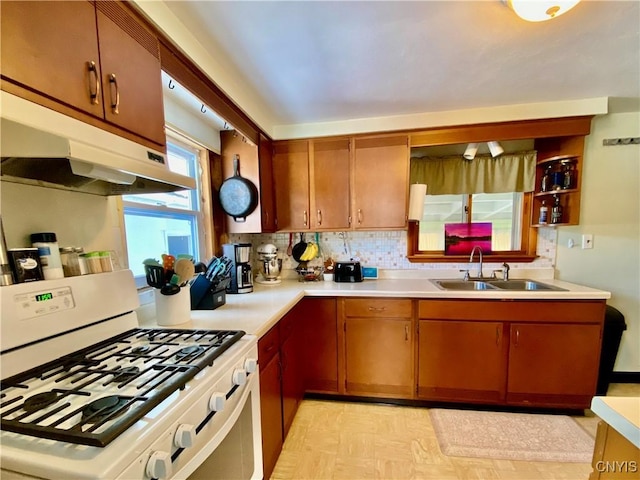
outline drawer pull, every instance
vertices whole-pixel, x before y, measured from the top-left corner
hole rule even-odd
[[[386,309],[386,307],[377,307],[369,306],[368,309],[369,311],[376,312],[384,312]]]
[[[96,65],[94,61],[88,61],[88,69],[90,76],[93,75],[95,80],[94,85],[96,86],[92,91],[91,86],[89,91],[90,95],[90,99],[92,104],[99,104],[100,84],[100,78],[98,74]]]

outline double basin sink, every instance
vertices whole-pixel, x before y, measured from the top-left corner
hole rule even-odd
[[[567,291],[566,289],[527,279],[500,280],[496,279],[478,280],[460,280],[453,279],[449,280],[431,280],[439,288],[445,290],[479,291],[488,290],[495,291],[499,290],[518,291]]]

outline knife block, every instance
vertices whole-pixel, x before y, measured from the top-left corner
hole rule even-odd
[[[226,304],[226,288],[231,280],[227,278],[218,283],[212,283],[203,275],[198,275],[191,285],[191,310],[212,310]]]

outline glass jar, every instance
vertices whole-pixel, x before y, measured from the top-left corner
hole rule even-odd
[[[77,252],[75,247],[62,247],[59,249],[62,266],[64,272],[64,276],[67,277],[77,276],[81,275],[80,269],[79,256]]]

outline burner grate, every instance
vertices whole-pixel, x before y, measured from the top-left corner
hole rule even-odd
[[[197,373],[214,364],[215,360],[245,334],[241,331],[158,329],[134,329],[3,381],[0,408],[0,419],[2,430],[53,440],[99,447],[104,447],[174,392],[183,388]]]

